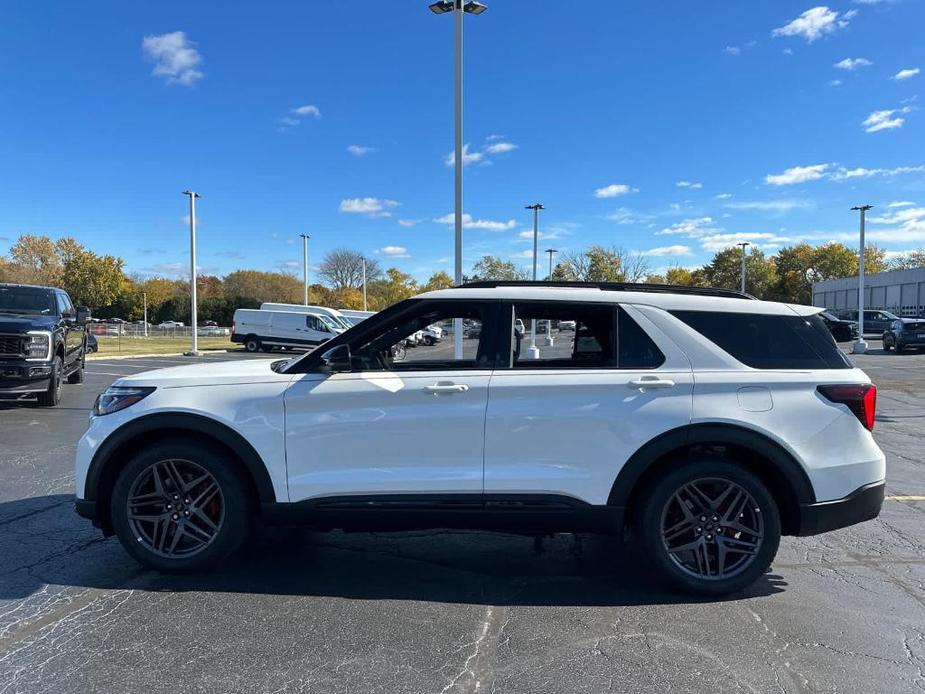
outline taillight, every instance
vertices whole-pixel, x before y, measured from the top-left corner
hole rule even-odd
[[[862,385],[824,385],[818,386],[818,392],[829,401],[846,405],[866,428],[872,431],[875,419],[876,399],[877,388],[873,384]]]

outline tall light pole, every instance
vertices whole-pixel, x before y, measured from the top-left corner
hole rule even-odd
[[[864,296],[865,288],[864,284],[865,274],[865,213],[874,207],[870,204],[852,207],[851,210],[860,212],[860,239],[859,262],[858,301],[858,316],[859,324],[857,340],[853,343],[852,350],[854,354],[864,354],[867,350],[867,344],[864,338]]]
[[[304,305],[309,306],[309,281],[308,258],[308,242],[311,236],[303,233],[298,235],[303,239],[303,272],[304,294]]]
[[[536,203],[532,205],[525,206],[525,209],[533,210],[533,254],[532,281],[537,282],[538,230],[538,225],[539,211],[546,208],[540,203]],[[539,350],[536,344],[536,320],[531,318],[531,345],[528,351],[531,359],[539,359]]]
[[[192,190],[188,190],[181,193],[189,196],[190,240],[190,272],[191,308],[191,350],[187,356],[199,356],[198,345],[197,286],[196,253],[196,233],[195,200],[201,196]]]
[[[148,336],[148,322],[147,301],[147,297],[146,292],[143,292],[143,333],[145,338],[149,337]]]
[[[363,299],[363,310],[367,312],[367,269],[366,260],[363,256],[362,263],[362,277]]]
[[[751,245],[749,242],[740,242],[742,243],[736,244],[742,248],[741,261],[741,266],[740,289],[743,294],[746,289],[746,261],[747,257],[746,248]]]
[[[454,218],[455,240],[455,284],[461,286],[463,279],[463,260],[462,256],[463,246],[463,192],[462,187],[463,163],[463,14],[479,15],[488,8],[483,4],[473,0],[439,0],[429,5],[429,9],[436,14],[454,13],[455,35],[455,99],[455,134],[454,153],[455,201]],[[462,359],[462,319],[454,319],[454,353],[457,360]]]
[[[549,255],[549,272],[548,276],[549,280],[552,280],[553,266],[553,254],[558,253],[557,249],[549,248],[543,251]]]

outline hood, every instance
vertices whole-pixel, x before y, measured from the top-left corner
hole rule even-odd
[[[57,322],[57,318],[53,316],[33,315],[25,315],[0,312],[0,333],[15,334],[24,334],[31,330],[52,330]]]
[[[154,386],[164,388],[216,385],[229,385],[287,381],[292,380],[292,375],[276,373],[271,368],[271,364],[280,359],[249,359],[240,361],[228,361],[200,363],[154,370],[141,373],[118,379],[113,385],[126,386]]]

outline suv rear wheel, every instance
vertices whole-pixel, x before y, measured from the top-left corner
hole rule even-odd
[[[682,465],[659,480],[644,499],[640,511],[640,534],[646,553],[660,571],[677,586],[687,591],[707,595],[716,595],[736,592],[750,585],[767,570],[778,549],[780,537],[780,522],[778,509],[765,485],[747,470],[725,460],[703,460]]]
[[[251,511],[244,483],[224,455],[210,446],[191,441],[169,441],[150,447],[131,460],[118,477],[111,498],[111,516],[114,529],[125,549],[142,564],[163,572],[181,573],[203,570],[226,558],[236,550],[247,536],[250,527]]]

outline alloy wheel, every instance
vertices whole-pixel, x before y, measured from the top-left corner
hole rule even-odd
[[[137,542],[154,554],[167,558],[185,558],[198,554],[208,547],[220,532],[224,518],[225,506],[221,488],[211,473],[191,460],[170,459],[154,463],[143,470],[136,478],[130,488],[126,505],[127,520]]]
[[[663,544],[670,558],[683,572],[702,580],[722,580],[738,575],[749,567],[760,550],[764,537],[764,521],[759,507],[749,492],[739,484],[723,478],[703,478],[684,484],[673,493],[663,508],[661,516],[661,534]]]

